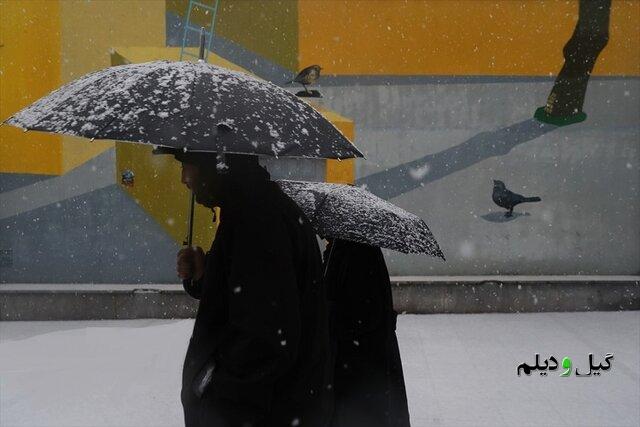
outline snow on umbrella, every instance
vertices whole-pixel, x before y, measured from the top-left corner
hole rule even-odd
[[[348,185],[314,182],[279,180],[278,183],[285,193],[297,203],[321,236],[327,238],[336,238],[363,243],[407,253],[423,253],[445,259],[437,242],[425,222],[420,218],[384,200],[361,188]]]
[[[277,86],[242,73],[205,63],[157,61],[146,63],[121,65],[94,72],[65,85],[9,118],[5,122],[25,129],[67,134],[94,139],[104,139],[153,144],[157,146],[192,151],[219,152],[266,155],[280,157],[351,158],[364,156],[332,124],[313,108],[292,94]]]

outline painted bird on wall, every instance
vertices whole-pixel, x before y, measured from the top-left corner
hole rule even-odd
[[[494,185],[493,188],[492,198],[495,204],[509,211],[505,213],[505,217],[511,217],[513,214],[513,210],[516,205],[529,202],[540,202],[541,198],[536,196],[532,197],[526,197],[508,190],[503,182],[499,180],[493,180]]]
[[[294,82],[302,84],[306,92],[309,93],[308,86],[316,82],[320,77],[320,72],[323,68],[318,65],[311,65],[301,70],[295,78],[287,83],[289,84]]]

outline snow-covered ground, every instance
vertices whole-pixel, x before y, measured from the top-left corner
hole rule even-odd
[[[592,312],[582,313],[444,315],[405,315],[399,317],[398,330],[413,426],[640,426],[640,312]],[[181,366],[193,320],[132,320],[124,321],[0,322],[0,427],[32,426],[89,427],[95,426],[140,427],[181,426],[182,420],[179,392]],[[540,353],[542,360],[554,355],[560,364],[563,357],[570,357],[581,373],[589,368],[588,353],[594,353],[594,364],[601,363],[607,352],[614,353],[611,370],[592,377],[559,377],[561,369],[545,377],[535,374],[518,377],[515,370],[520,363],[534,364],[534,353]]]

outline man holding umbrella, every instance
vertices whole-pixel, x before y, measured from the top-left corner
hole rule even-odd
[[[182,398],[186,426],[325,426],[332,407],[327,388],[330,375],[327,320],[319,250],[313,230],[298,206],[282,192],[258,163],[256,156],[226,155],[226,168],[216,168],[216,154],[176,152],[175,156],[182,164],[182,181],[195,195],[197,202],[208,207],[220,206],[221,210],[220,226],[210,251],[205,255],[201,249],[185,248],[177,256],[177,269],[188,293],[201,301],[199,307],[183,370]]]
[[[327,119],[302,100],[274,85],[245,74],[200,61],[196,63],[163,61],[118,66],[90,73],[54,91],[3,122],[25,129],[150,145],[172,152],[183,164],[183,181],[194,193],[199,204],[221,207],[220,225],[211,250],[205,256],[201,249],[182,250],[178,257],[178,269],[189,294],[201,300],[183,369],[182,401],[187,426],[323,426],[331,414],[329,346],[325,293],[322,282],[321,260],[315,235],[302,212],[257,163],[257,156],[346,159],[363,156]],[[218,169],[217,153],[228,153],[226,164]]]

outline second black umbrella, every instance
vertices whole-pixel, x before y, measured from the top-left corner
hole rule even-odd
[[[353,241],[407,253],[422,253],[445,259],[437,242],[425,222],[417,216],[376,196],[361,188],[354,186],[328,183],[279,180],[278,183],[285,193],[300,206],[315,228],[318,234],[325,238],[335,238]]]

